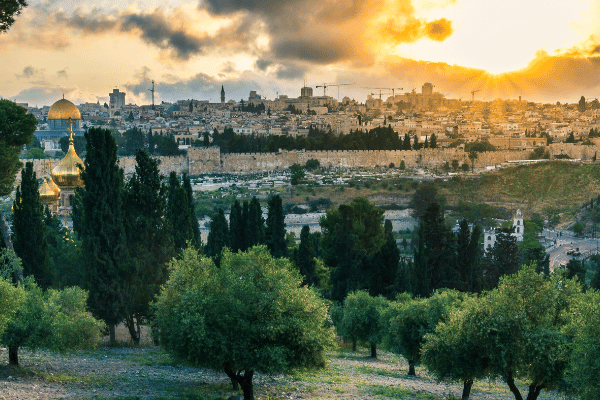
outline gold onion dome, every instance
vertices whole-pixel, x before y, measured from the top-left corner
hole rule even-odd
[[[58,200],[59,196],[51,186],[50,186],[45,177],[43,179],[43,184],[40,186],[39,191],[39,198],[41,202],[46,203],[52,203]]]
[[[68,120],[69,118],[73,120],[81,120],[81,115],[79,109],[71,102],[63,98],[54,103],[49,109],[47,119],[50,120]]]
[[[48,184],[50,188],[54,191],[58,199],[59,196],[60,198],[60,192],[61,192],[60,188],[56,185],[52,179],[51,177],[48,181]]]
[[[52,180],[60,187],[83,187],[84,183],[80,175],[80,170],[78,166],[79,165],[83,166],[84,164],[80,157],[76,153],[74,147],[73,139],[71,130],[68,153],[66,155],[53,169],[51,175]]]

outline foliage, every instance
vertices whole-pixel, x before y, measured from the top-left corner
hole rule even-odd
[[[516,237],[512,235],[515,228],[500,228],[496,230],[496,240],[493,248],[487,251],[485,261],[485,278],[489,289],[496,288],[502,275],[508,275],[516,273],[522,265],[522,254],[517,244]]]
[[[44,223],[44,213],[42,204],[39,198],[39,188],[32,162],[27,162],[22,174],[22,180],[20,185],[17,189],[15,200],[13,206],[13,240],[15,253],[22,259],[24,276],[33,275],[37,283],[44,288],[51,284],[49,261],[48,245]]]
[[[19,160],[18,156],[22,146],[30,143],[37,125],[37,121],[33,115],[27,114],[27,110],[13,102],[5,99],[0,99],[0,196],[5,196],[11,193],[14,185],[16,175],[22,167],[22,163]],[[0,33],[9,27],[5,23],[12,23],[11,15],[23,5],[24,6],[25,2],[21,0],[10,0],[8,13],[0,17]],[[10,9],[13,5],[18,6],[11,13]]]
[[[408,206],[413,209],[413,218],[420,219],[423,217],[427,209],[432,203],[436,202],[443,208],[445,204],[445,199],[439,195],[436,185],[432,182],[422,182],[417,188]]]
[[[584,230],[585,230],[585,226],[584,224],[580,222],[576,222],[573,226],[572,229],[575,236],[579,237],[583,236]]]
[[[91,316],[86,309],[87,293],[83,290],[77,287],[68,288],[60,291],[52,289],[44,291],[29,279],[24,288],[24,299],[18,308],[14,317],[9,323],[0,341],[8,347],[10,364],[18,365],[18,351],[20,347],[37,348],[48,348],[61,351],[94,347],[101,334],[102,324]]]
[[[82,157],[84,157],[86,149],[86,141],[85,136],[78,135],[74,135],[73,138],[74,146],[76,153]],[[59,144],[61,149],[63,153],[67,153],[69,147],[69,143],[70,139],[69,136],[65,136],[59,139]]]
[[[123,204],[127,250],[127,294],[125,303],[126,315],[125,321],[134,342],[139,343],[140,335],[139,326],[149,315],[149,304],[158,292],[160,287],[167,279],[167,263],[175,254],[172,236],[171,227],[165,217],[167,212],[166,189],[159,175],[157,162],[153,159],[143,150],[138,150],[136,157],[136,165],[135,172],[125,187]]]
[[[344,301],[341,310],[342,313],[336,325],[336,329],[339,335],[356,343],[357,341],[369,344],[371,348],[371,357],[376,358],[376,347],[383,339],[385,328],[384,320],[382,316],[389,304],[387,300],[381,296],[373,297],[363,290],[359,290],[349,294]]]
[[[127,273],[125,266],[125,236],[122,201],[123,191],[123,171],[118,168],[115,141],[109,129],[90,128],[85,135],[87,154],[85,161],[85,169],[80,173],[85,185],[82,200],[83,209],[81,235],[86,262],[85,286],[89,291],[88,303],[94,316],[105,321],[111,330],[111,339],[114,339],[114,325],[122,321],[125,312],[124,301],[126,291]]]
[[[566,379],[580,395],[583,400],[592,400],[600,398],[600,382],[597,377],[600,370],[600,348],[598,344],[598,338],[600,334],[600,292],[596,290],[591,290],[575,300],[572,314],[568,325],[564,329],[567,334],[574,335],[569,365],[566,372]]]
[[[22,9],[27,6],[27,2],[24,0],[3,0],[0,3],[0,34],[7,31],[11,25],[15,22],[15,16],[19,15]]]
[[[453,290],[436,291],[429,299],[403,299],[392,303],[386,314],[386,318],[389,322],[389,341],[392,351],[405,357],[409,364],[409,375],[415,375],[415,365],[421,360],[422,347],[425,342],[425,334],[433,333],[438,323],[448,319],[454,307],[460,306],[465,295]]]
[[[319,160],[315,159],[310,159],[306,161],[305,168],[309,171],[315,170],[316,169],[320,167],[320,163]]]
[[[315,273],[316,262],[315,255],[316,257],[312,239],[310,233],[310,229],[308,225],[304,225],[301,230],[300,237],[300,243],[296,254],[295,261],[297,267],[300,273],[303,277],[303,283],[309,286],[314,284],[314,285],[318,286],[319,282]]]
[[[195,238],[193,225],[198,224],[192,204],[190,204],[190,196],[186,188],[182,186],[176,173],[172,171],[169,176],[167,194],[167,211],[166,215],[173,229],[172,233],[174,245],[176,250],[186,247],[188,241],[195,242]]]
[[[265,231],[265,242],[272,255],[277,258],[287,256],[287,247],[285,237],[285,221],[284,217],[281,197],[278,195],[274,195],[269,198],[268,203],[268,210]]]
[[[304,180],[305,174],[304,169],[299,164],[295,163],[290,166],[291,182],[292,185],[298,185],[303,178]]]
[[[288,259],[274,259],[264,246],[251,248],[248,252],[233,253],[225,251],[219,268],[208,258],[202,257],[193,249],[185,249],[182,258],[171,262],[171,275],[156,304],[156,325],[162,345],[170,351],[195,365],[224,370],[231,379],[239,382],[244,392],[245,399],[253,399],[252,378],[254,371],[269,373],[291,372],[296,369],[316,369],[326,366],[325,350],[333,346],[333,332],[327,325],[325,304],[313,290],[301,286],[301,277],[292,269]]]
[[[20,307],[20,305],[24,299],[25,292],[22,287],[15,287],[10,281],[1,276],[0,281],[0,338],[4,333],[6,328]]]
[[[212,218],[210,224],[210,228],[207,240],[207,244],[205,247],[205,254],[210,257],[212,257],[219,266],[222,249],[229,246],[229,236],[227,222],[222,208],[219,208],[218,212]]]

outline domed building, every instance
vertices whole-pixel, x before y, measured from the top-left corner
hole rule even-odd
[[[46,150],[59,150],[58,143],[61,138],[67,136],[69,125],[69,120],[71,120],[71,129],[74,135],[83,135],[84,131],[81,127],[81,114],[78,108],[71,102],[63,98],[54,103],[48,111],[47,120],[48,129],[35,130],[34,134]]]
[[[66,155],[52,170],[49,182],[44,177],[44,182],[39,189],[41,201],[47,204],[52,213],[66,215],[71,213],[75,188],[85,186],[80,174],[80,170],[79,166],[85,165],[75,150],[73,136],[74,135],[73,126],[80,121],[81,116],[79,111],[75,105],[68,100],[62,99],[55,103],[50,109],[48,115],[49,120],[56,121],[55,127],[62,127],[65,122],[66,126],[62,136],[69,134],[69,147]]]

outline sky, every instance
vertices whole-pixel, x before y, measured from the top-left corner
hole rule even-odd
[[[126,92],[126,103],[149,104],[151,81],[155,80],[155,102],[185,99],[219,101],[222,84],[228,100],[246,99],[251,89],[269,100],[283,94],[296,98],[305,84],[314,88],[314,95],[324,94],[324,89],[316,86],[343,84],[326,88],[327,94],[341,99],[345,96],[364,102],[368,94],[382,92],[384,97],[394,88],[396,94],[420,88],[427,81],[448,98],[471,99],[475,89],[475,100],[518,99],[547,103],[558,101],[576,103],[582,95],[589,99],[600,98],[600,0],[221,0],[200,0],[196,2],[177,0],[87,0],[31,0],[6,33],[0,33],[0,97],[39,106],[50,105],[63,96],[75,103],[108,101],[108,94],[115,88]]]

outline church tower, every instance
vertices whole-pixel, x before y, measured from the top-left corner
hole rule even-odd
[[[221,104],[225,104],[225,93],[223,85],[222,86],[220,94]]]

